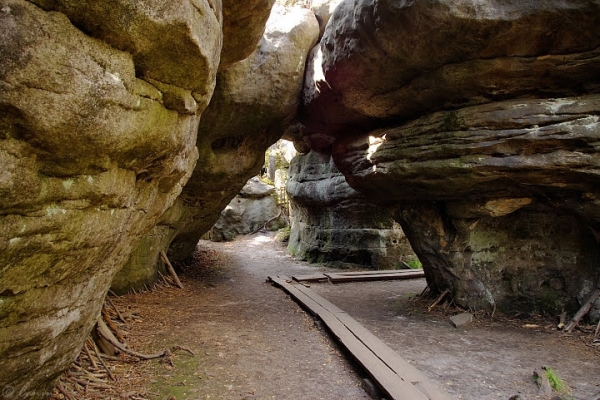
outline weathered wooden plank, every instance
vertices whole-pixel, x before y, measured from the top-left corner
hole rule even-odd
[[[333,314],[327,312],[318,314],[331,332],[340,342],[365,369],[372,378],[389,397],[394,400],[431,400],[422,392],[410,382],[404,380],[400,377],[384,363],[369,349]]]
[[[431,400],[425,395],[411,383],[403,380],[386,365],[353,334],[347,328],[334,314],[322,306],[309,296],[302,292],[305,289],[309,291],[311,290],[300,285],[293,285],[291,280],[283,276],[268,278],[282,288],[291,295],[304,306],[311,308],[311,313],[318,316],[325,324],[330,331],[365,369],[378,384],[385,393],[393,399],[398,400]],[[338,312],[344,312],[330,303],[332,309]],[[326,301],[322,297],[322,301]]]
[[[298,302],[312,315],[317,315],[315,310],[321,306],[318,303],[298,290],[298,287],[304,287],[300,285],[296,286],[291,284],[292,281],[287,277],[283,276],[278,276],[276,277],[268,277],[268,280],[272,282],[289,294]]]
[[[423,270],[417,271],[404,272],[400,273],[372,274],[354,275],[346,275],[338,273],[325,273],[326,276],[334,283],[367,281],[388,280],[413,279],[420,278],[425,276]]]
[[[322,320],[333,335],[340,341],[386,393],[393,399],[409,399],[446,400],[450,397],[442,392],[419,371],[346,313],[310,289],[301,285],[295,285],[286,277],[268,278],[280,286],[311,312]]]
[[[420,272],[424,271],[421,269],[403,269],[399,270],[374,270],[354,271],[350,271],[346,272],[342,271],[331,272],[333,273],[346,276],[359,275],[381,275],[392,274],[403,273]]]
[[[439,390],[424,374],[412,365],[352,317],[310,289],[303,287],[298,287],[298,290],[314,300],[318,304],[332,313],[341,322],[368,348],[402,379],[416,385],[433,400],[449,399],[447,395]]]
[[[324,274],[320,273],[319,274],[297,275],[292,276],[292,280],[299,282],[312,282],[327,281],[328,279]]]
[[[404,380],[410,382],[423,392],[432,400],[449,400],[450,396],[443,392],[420,371],[412,365],[357,321],[346,313],[335,313],[336,317],[375,354],[391,369]]]

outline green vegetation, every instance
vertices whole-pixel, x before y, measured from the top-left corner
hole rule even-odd
[[[558,394],[557,399],[564,400],[573,400],[573,397],[570,392],[570,389],[566,383],[558,375],[556,371],[549,367],[542,367],[542,372],[535,371],[533,376],[535,383],[541,388],[547,387],[548,392],[550,389],[554,392]]]
[[[297,256],[296,255],[297,250],[295,245],[288,245],[288,250],[289,254],[293,257]]]
[[[285,227],[280,229],[279,229],[277,234],[275,238],[277,241],[284,242],[288,242],[290,236],[291,228],[289,225]]]
[[[568,388],[566,384],[551,367],[547,367],[545,368],[548,379],[553,390],[557,392],[563,392],[567,391]]]
[[[401,261],[397,263],[395,269],[407,269],[407,267],[411,269],[422,269],[422,264],[418,258],[417,258],[406,261]]]
[[[422,269],[422,264],[419,259],[415,259],[413,260],[409,260],[407,263],[408,266],[412,269]]]

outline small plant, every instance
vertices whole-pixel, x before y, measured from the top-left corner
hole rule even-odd
[[[411,269],[420,269],[422,268],[422,264],[419,259],[415,259],[408,261],[407,264]]]
[[[279,229],[275,239],[280,242],[288,242],[290,236],[291,228],[289,225],[285,227],[280,229]]]
[[[551,367],[547,367],[545,368],[548,379],[553,390],[557,392],[563,392],[567,391],[568,388],[566,384]]]
[[[566,383],[559,377],[556,371],[549,367],[542,367],[542,371],[534,371],[534,380],[540,389],[540,391],[548,395],[552,392],[554,392],[558,394],[557,398],[561,400],[574,400],[570,393],[570,389]]]

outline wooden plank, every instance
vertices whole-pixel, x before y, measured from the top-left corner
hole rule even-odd
[[[446,399],[447,395],[442,392],[421,372],[402,357],[349,315],[310,289],[303,287],[298,287],[298,290],[302,292],[324,308],[328,309],[332,313],[368,348],[375,354],[391,369],[404,380],[416,385],[419,384],[430,397],[433,400],[442,399]]]
[[[300,275],[296,275],[292,276],[292,280],[299,282],[312,282],[327,281],[328,279],[324,274],[320,273],[316,274]]]
[[[402,273],[376,274],[352,275],[345,275],[337,273],[325,273],[332,283],[355,282],[367,281],[388,280],[411,279],[421,278],[425,276],[423,270],[419,271],[414,271]]]
[[[335,313],[336,317],[354,334],[375,354],[391,369],[403,379],[410,382],[418,388],[432,400],[447,400],[451,398],[442,391],[420,371],[363,326],[346,313]]]
[[[359,275],[381,275],[401,273],[420,272],[424,269],[403,269],[401,270],[373,270],[355,271],[343,272],[337,271],[332,273],[346,276]]]
[[[303,306],[311,308],[311,313],[318,316],[325,324],[330,331],[365,369],[391,399],[398,400],[431,400],[425,395],[411,383],[403,380],[386,365],[374,354],[351,332],[347,328],[335,315],[302,292],[302,289],[311,290],[300,285],[293,285],[290,279],[281,275],[277,277],[269,277],[270,280],[282,288],[300,302]],[[330,303],[333,310],[340,312],[344,312],[334,306]]]
[[[284,276],[279,276],[277,277],[268,277],[268,280],[272,282],[289,294],[306,309],[312,315],[317,315],[315,311],[321,306],[303,293],[298,290],[298,287],[304,287],[302,286],[296,286],[291,284],[292,281],[288,278]]]
[[[387,396],[394,400],[431,400],[415,386],[410,382],[405,381],[394,372],[371,351],[340,321],[333,314],[325,312],[319,315],[330,331],[365,369]]]
[[[295,298],[314,315],[318,316],[325,324],[331,332],[348,350],[387,394],[393,399],[449,400],[449,396],[441,391],[419,371],[346,313],[310,289],[301,285],[295,285],[286,277],[268,278],[280,286],[287,292]]]

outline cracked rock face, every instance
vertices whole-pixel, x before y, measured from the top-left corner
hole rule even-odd
[[[438,292],[450,287],[458,304],[478,309],[504,308],[573,309],[598,282],[600,271],[598,243],[600,228],[599,120],[600,62],[600,1],[489,1],[451,0],[425,2],[380,0],[346,0],[337,7],[326,28],[320,46],[313,51],[305,83],[303,123],[308,127],[304,139],[314,149],[332,152],[336,165],[352,187],[371,200],[388,206],[405,231],[424,266],[429,285]]]
[[[212,94],[219,61],[221,12],[206,2],[172,2],[164,9],[148,3],[116,1],[109,8],[97,2],[79,2],[2,0],[0,4],[0,161],[0,319],[0,383],[12,387],[17,398],[43,398],[52,387],[55,379],[75,358],[99,314],[105,294],[115,273],[122,267],[141,235],[151,229],[179,194],[197,161],[196,138],[199,116]],[[184,54],[177,63],[174,57]]]

